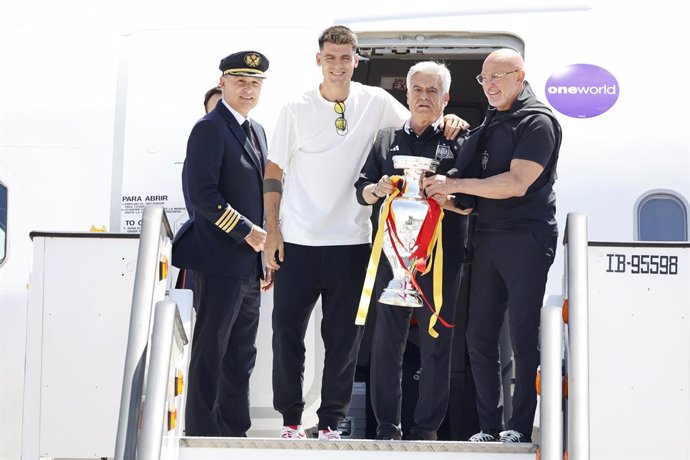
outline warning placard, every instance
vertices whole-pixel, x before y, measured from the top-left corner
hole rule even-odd
[[[183,203],[178,203],[168,199],[168,195],[164,194],[150,194],[146,195],[123,195],[121,201],[121,231],[127,233],[141,233],[141,221],[144,208],[148,205],[162,205],[172,229],[174,233],[187,219],[187,213]]]

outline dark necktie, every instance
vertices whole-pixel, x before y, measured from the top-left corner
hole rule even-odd
[[[260,167],[263,168],[263,163],[259,147],[250,124],[249,120],[245,120],[241,125],[245,133],[248,140],[249,140],[251,153],[254,155]]]

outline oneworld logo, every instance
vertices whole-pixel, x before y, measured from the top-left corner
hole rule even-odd
[[[592,86],[588,87],[566,86],[554,86],[547,88],[548,94],[617,94],[617,88],[615,85],[611,86],[607,86],[603,86],[597,87]]]
[[[575,64],[566,67],[552,74],[546,84],[545,92],[548,101],[559,112],[574,118],[588,118],[600,115],[610,109],[616,103],[619,93],[619,84],[613,75],[605,69],[591,64]]]

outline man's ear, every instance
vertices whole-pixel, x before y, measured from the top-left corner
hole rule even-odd
[[[518,72],[518,81],[522,82],[525,80],[525,76],[526,74],[524,70],[522,69],[521,68]]]

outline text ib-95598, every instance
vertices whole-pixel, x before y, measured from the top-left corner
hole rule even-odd
[[[608,266],[605,272],[612,273],[650,274],[657,275],[677,275],[679,271],[678,256],[668,255],[636,254],[606,254],[608,261]]]

